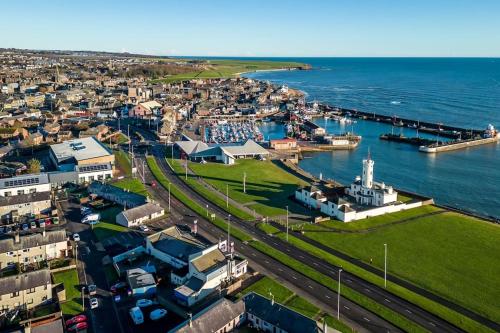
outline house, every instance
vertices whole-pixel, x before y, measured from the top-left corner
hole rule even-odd
[[[52,209],[51,197],[51,193],[46,191],[47,192],[38,192],[9,196],[0,196],[0,221],[18,222],[20,216],[35,214],[48,213]]]
[[[58,170],[65,171],[74,170],[75,166],[101,164],[110,164],[114,169],[115,160],[115,156],[101,143],[95,137],[88,137],[84,138],[65,141],[59,144],[51,145],[49,155],[51,160]]]
[[[257,157],[262,158],[270,153],[264,148],[252,140],[248,140],[242,145],[214,145],[210,146],[201,141],[176,141],[176,145],[186,157],[193,161],[199,161],[203,160],[208,161],[220,161],[229,165],[234,164],[236,159],[245,158],[253,158]]]
[[[129,113],[129,117],[143,118],[151,118],[160,117],[162,114],[162,105],[159,103],[155,101],[150,101],[146,102],[140,103],[132,109]]]
[[[297,147],[297,140],[292,138],[287,138],[283,139],[280,139],[270,140],[270,148],[277,150],[287,150],[296,149]]]
[[[146,203],[146,204],[139,206],[120,212],[116,217],[116,223],[129,228],[140,225],[147,221],[157,218],[164,215],[164,209],[157,204],[153,203]]]
[[[65,229],[59,230],[49,230],[41,232],[21,234],[18,233],[13,236],[3,236],[0,240],[0,269],[12,266],[18,264],[22,267],[35,263],[60,258],[65,258],[68,254],[68,240]]]
[[[49,268],[26,273],[0,278],[0,310],[10,310],[18,308],[23,309],[31,309],[39,305],[47,303],[52,300],[52,281]]]
[[[327,199],[319,188],[314,185],[309,185],[311,186],[301,187],[295,191],[295,199],[310,208],[316,209],[320,209],[322,203],[326,201]]]
[[[221,299],[211,305],[169,331],[167,333],[195,333],[200,332],[223,333],[230,332],[248,327],[264,332],[275,333],[323,333],[327,331],[326,325],[322,324],[270,299],[253,292],[246,295],[241,299],[234,302],[227,299]]]
[[[42,192],[46,192],[51,190],[51,186],[48,177],[46,173],[42,173],[38,174],[33,174],[25,175],[9,178],[0,179],[0,197],[6,197],[30,193]]]
[[[123,206],[127,209],[143,205],[147,202],[147,198],[145,196],[124,190],[115,186],[109,185],[94,181],[89,185],[87,189],[89,193],[96,195],[105,199],[116,203]]]
[[[126,280],[132,291],[132,295],[139,297],[148,297],[152,296],[156,294],[156,282],[152,274],[140,268],[134,268],[126,271]]]

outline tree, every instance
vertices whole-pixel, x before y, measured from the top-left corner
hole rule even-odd
[[[28,172],[31,173],[40,173],[41,169],[41,163],[38,159],[32,158],[27,162]]]

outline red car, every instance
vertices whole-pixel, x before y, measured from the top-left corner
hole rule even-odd
[[[87,323],[85,322],[81,322],[74,325],[69,328],[68,327],[68,332],[77,332],[81,330],[87,329],[88,327]]]
[[[73,325],[79,323],[88,321],[85,315],[77,315],[66,321],[66,325],[67,327],[71,327]]]

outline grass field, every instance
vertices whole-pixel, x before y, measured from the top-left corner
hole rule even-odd
[[[119,170],[120,174],[126,177],[130,177],[131,175],[131,164],[128,154],[120,150],[114,152],[115,158],[116,168]]]
[[[227,78],[234,77],[241,73],[262,70],[271,70],[297,68],[305,65],[303,64],[295,62],[263,61],[231,60],[208,60],[204,69],[196,70],[192,72],[174,75],[161,79],[154,80],[153,82],[169,82],[194,79],[199,78]]]
[[[279,232],[280,230],[277,228],[269,224],[265,223],[259,223],[258,225],[257,223],[257,228],[258,228],[264,232],[268,234],[275,234]]]
[[[200,177],[223,193],[226,193],[226,185],[228,185],[229,195],[232,199],[265,216],[274,216],[286,214],[286,206],[288,205],[291,213],[304,213],[311,214],[305,208],[289,200],[288,197],[293,194],[299,185],[306,185],[303,181],[281,169],[270,161],[260,161],[253,159],[240,159],[233,165],[226,165],[219,163],[209,163],[205,164],[195,163],[190,163],[190,168]],[[246,173],[246,193],[243,192],[243,174]]]
[[[430,216],[422,217],[413,221],[363,233],[305,232],[305,236],[367,262],[373,259],[373,265],[382,269],[384,264],[384,243],[388,243],[388,268],[389,272],[464,306],[495,321],[500,321],[500,309],[498,305],[500,294],[500,227],[471,217],[450,212]],[[311,230],[314,226],[308,226],[307,230]],[[390,220],[394,216],[385,216]]]
[[[128,191],[142,195],[147,197],[149,194],[145,186],[140,179],[136,178],[125,178],[111,183],[112,185]]]
[[[116,215],[122,211],[122,207],[118,206],[114,206],[106,209],[99,212],[101,216],[101,222],[93,226],[93,231],[97,238],[101,241],[106,238],[113,236],[118,233],[127,232],[128,228],[115,224],[116,219]]]
[[[53,273],[55,283],[63,283],[65,288],[66,296],[66,302],[61,303],[61,309],[64,315],[73,315],[81,313],[83,310],[81,300],[81,293],[79,288],[79,284],[78,275],[76,269],[73,269],[61,272]]]

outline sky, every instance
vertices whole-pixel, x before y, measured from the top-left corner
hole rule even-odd
[[[500,0],[291,0],[287,1],[221,0],[133,0],[94,0],[44,1],[26,0],[18,1],[0,0],[0,47],[35,49],[118,51],[157,55],[186,56],[310,57],[430,56],[445,57],[500,57]]]

